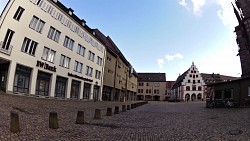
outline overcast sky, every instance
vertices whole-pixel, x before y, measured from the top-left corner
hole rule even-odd
[[[236,36],[234,32],[234,27],[238,25],[230,2],[234,0],[118,0],[60,0],[65,6],[73,8],[75,13],[80,18],[86,20],[88,26],[99,29],[106,35],[110,36],[122,52],[127,59],[133,66],[137,72],[161,72],[166,73],[167,80],[174,80],[191,66],[192,62],[196,65],[199,71],[203,73],[216,73],[233,76],[241,76],[241,71],[240,60],[238,55],[238,47],[236,43]],[[8,0],[0,0],[0,10],[1,12]]]

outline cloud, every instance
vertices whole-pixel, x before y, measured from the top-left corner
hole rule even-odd
[[[234,28],[234,27],[239,24],[237,24],[237,20],[234,14],[233,8],[231,4],[232,1],[233,3],[233,0],[226,1],[224,0],[217,0],[217,4],[221,7],[221,9],[217,11],[217,14],[222,21],[224,25],[231,27],[229,28]]]
[[[182,54],[178,53],[174,54],[176,55],[166,55],[165,58],[169,61],[176,60],[174,59],[179,59],[180,60],[184,58]]]
[[[194,13],[199,13],[201,8],[206,4],[206,0],[190,0],[192,1],[193,9]]]
[[[182,6],[186,7],[187,5],[186,0],[180,0],[178,3]]]
[[[192,9],[193,9],[194,14],[196,15],[200,15],[201,13],[201,8],[206,4],[206,0],[178,0],[179,5],[180,5],[186,8],[187,10]]]
[[[160,58],[161,59],[157,59],[158,64],[160,68],[163,68],[164,62],[165,62],[164,59]]]

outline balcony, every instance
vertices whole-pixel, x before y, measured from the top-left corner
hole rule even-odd
[[[1,40],[0,45],[0,52],[4,53],[5,54],[10,55],[13,47],[12,45],[7,46],[9,47],[3,46],[3,42]]]

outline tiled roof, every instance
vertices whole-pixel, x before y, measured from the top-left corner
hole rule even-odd
[[[165,73],[137,73],[138,75],[138,82],[166,82],[166,77]]]
[[[167,89],[171,89],[173,86],[175,82],[176,81],[166,81],[166,87]]]
[[[239,77],[235,77],[223,75],[217,74],[211,73],[213,74],[201,73],[202,78],[207,85],[210,84],[214,83],[223,82],[235,80],[239,79]]]
[[[188,70],[183,73],[183,74],[178,77],[174,84],[172,88],[175,88],[180,86],[181,84],[181,83],[185,77],[188,72],[189,68]]]

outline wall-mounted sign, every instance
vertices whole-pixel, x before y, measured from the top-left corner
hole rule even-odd
[[[80,79],[86,81],[93,82],[93,80],[86,78],[85,78],[81,76],[76,75],[71,73],[68,73],[68,76]]]
[[[49,65],[49,64],[39,61],[38,60],[36,66],[39,67],[43,68],[47,70],[49,70],[55,72],[56,72],[56,68],[54,65],[54,67]]]

